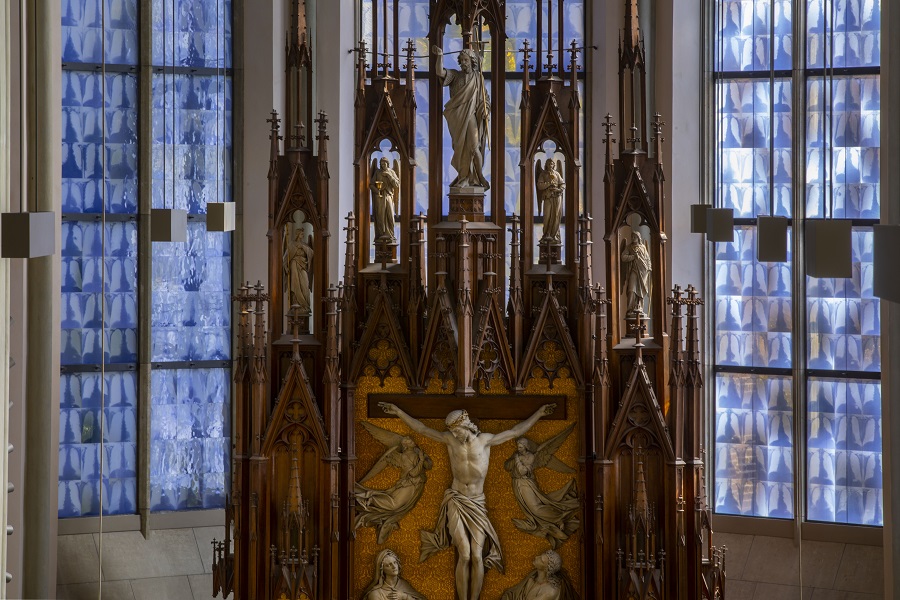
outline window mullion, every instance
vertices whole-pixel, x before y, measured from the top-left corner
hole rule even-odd
[[[139,2],[138,39],[139,43],[138,152],[139,185],[138,190],[139,225],[138,230],[138,329],[138,391],[137,506],[141,521],[141,530],[146,536],[150,529],[150,514],[151,411],[152,407],[151,392],[152,244],[150,238],[150,214],[152,203],[152,148],[153,144],[152,117],[152,18],[153,2]]]
[[[806,517],[806,464],[807,446],[806,423],[807,397],[806,374],[807,366],[806,277],[805,245],[806,177],[806,108],[807,104],[806,57],[807,1],[795,0],[792,7],[793,16],[792,73],[792,143],[793,147],[792,182],[793,214],[792,259],[792,295],[798,301],[792,302],[793,339],[792,352],[793,374],[792,384],[794,419],[793,433],[795,493],[794,517],[798,528]]]

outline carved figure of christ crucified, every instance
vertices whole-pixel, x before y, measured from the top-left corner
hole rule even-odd
[[[449,413],[445,421],[447,432],[431,429],[392,403],[378,403],[385,413],[397,416],[412,430],[447,447],[453,480],[443,499],[434,532],[421,531],[420,561],[424,561],[433,554],[452,545],[456,549],[457,561],[455,579],[458,600],[479,600],[483,585],[485,569],[493,567],[504,573],[504,566],[498,536],[489,519],[484,493],[484,486],[489,464],[491,448],[517,438],[528,432],[540,418],[553,413],[556,404],[545,404],[528,418],[507,430],[496,434],[481,432],[471,420],[465,410],[455,410]]]

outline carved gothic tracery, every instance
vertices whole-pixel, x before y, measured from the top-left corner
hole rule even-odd
[[[354,209],[346,218],[343,280],[329,270],[327,241],[339,228],[328,220],[327,117],[312,118],[309,84],[313,60],[305,29],[305,2],[294,0],[288,48],[286,142],[278,115],[270,116],[269,284],[243,288],[234,298],[240,318],[235,366],[235,427],[228,537],[215,547],[214,588],[242,599],[433,598],[448,580],[460,599],[610,598],[630,599],[724,598],[724,550],[713,547],[705,485],[699,311],[702,301],[693,287],[669,289],[661,116],[648,119],[644,52],[635,0],[628,0],[620,46],[618,123],[606,116],[603,201],[583,198],[581,64],[585,47],[566,37],[567,8],[577,0],[535,0],[536,29],[527,40],[508,37],[507,4],[501,0],[435,0],[428,4],[417,39],[399,39],[400,0],[367,2],[365,37],[356,48]],[[603,205],[606,286],[594,282],[594,228],[590,207]],[[491,479],[501,458],[488,452],[492,440],[508,442],[502,480]],[[453,452],[476,438],[486,443],[483,462]],[[454,568],[435,560],[415,562],[452,547]],[[516,511],[502,520],[482,491]]]

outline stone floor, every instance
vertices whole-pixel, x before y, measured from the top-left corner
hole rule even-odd
[[[799,600],[802,572],[803,600],[880,600],[882,596],[883,574],[882,551],[880,547],[837,543],[804,541],[801,554],[792,539],[716,533],[716,545],[727,545],[726,569],[727,577],[726,592],[728,600]],[[224,527],[155,530],[147,541],[139,532],[106,533],[102,538],[103,600],[207,600],[211,598],[212,538],[223,539]],[[60,536],[58,543],[57,593],[60,600],[96,600],[101,549],[98,534]]]
[[[726,599],[731,600],[797,600],[801,598],[800,591],[802,573],[803,600],[880,600],[883,596],[883,553],[880,547],[839,543],[803,541],[802,554],[791,539],[757,536],[715,533],[715,545],[724,544],[728,549],[726,556]]]
[[[98,534],[69,535],[58,537],[57,596],[59,600],[95,600],[98,596],[98,577],[102,551],[102,597],[106,600],[207,600],[212,598],[212,538],[223,539],[224,527],[205,527],[201,528],[155,530],[147,540],[138,532],[104,533],[101,547]]]

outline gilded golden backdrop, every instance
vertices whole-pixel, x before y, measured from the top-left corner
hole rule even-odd
[[[430,600],[453,600],[455,596],[454,584],[455,552],[452,548],[440,552],[423,563],[418,562],[420,546],[419,529],[433,530],[445,489],[451,481],[447,452],[443,445],[411,432],[397,418],[369,420],[374,424],[387,430],[410,434],[434,463],[419,503],[400,523],[400,529],[394,531],[382,547],[377,544],[374,527],[359,528],[356,533],[354,599],[358,599],[373,577],[375,555],[387,546],[400,557],[403,577]],[[506,589],[519,582],[530,571],[534,556],[550,548],[544,539],[521,532],[512,524],[512,518],[525,518],[512,493],[511,478],[502,466],[515,450],[514,441],[493,448],[485,490],[490,518],[500,538],[506,569],[505,576],[494,570],[487,571],[482,596],[485,600],[497,600]],[[355,397],[357,476],[362,477],[384,451],[384,447],[358,424],[366,418],[367,397],[369,393],[409,393],[404,378],[388,377],[381,387],[378,377],[364,377],[358,379]],[[574,379],[556,379],[552,390],[547,379],[530,379],[524,392],[531,395],[567,395],[567,415],[575,416],[577,412],[576,386]],[[576,586],[580,586],[580,530],[557,549]],[[566,475],[544,468],[535,473],[538,483],[544,491],[557,490],[578,473]],[[571,421],[542,421],[526,435],[539,443],[562,431]],[[577,470],[578,447],[577,432],[573,432],[557,452],[559,459]],[[365,483],[367,487],[385,489],[397,479],[397,469],[387,469]],[[499,432],[513,425],[512,421],[482,420],[478,425],[485,432]],[[495,380],[489,389],[479,388],[482,395],[507,393],[505,387]],[[422,420],[427,426],[440,430],[445,429],[442,419]],[[428,386],[428,393],[441,393],[441,384],[434,382]],[[444,393],[451,393],[456,385],[448,385]]]

